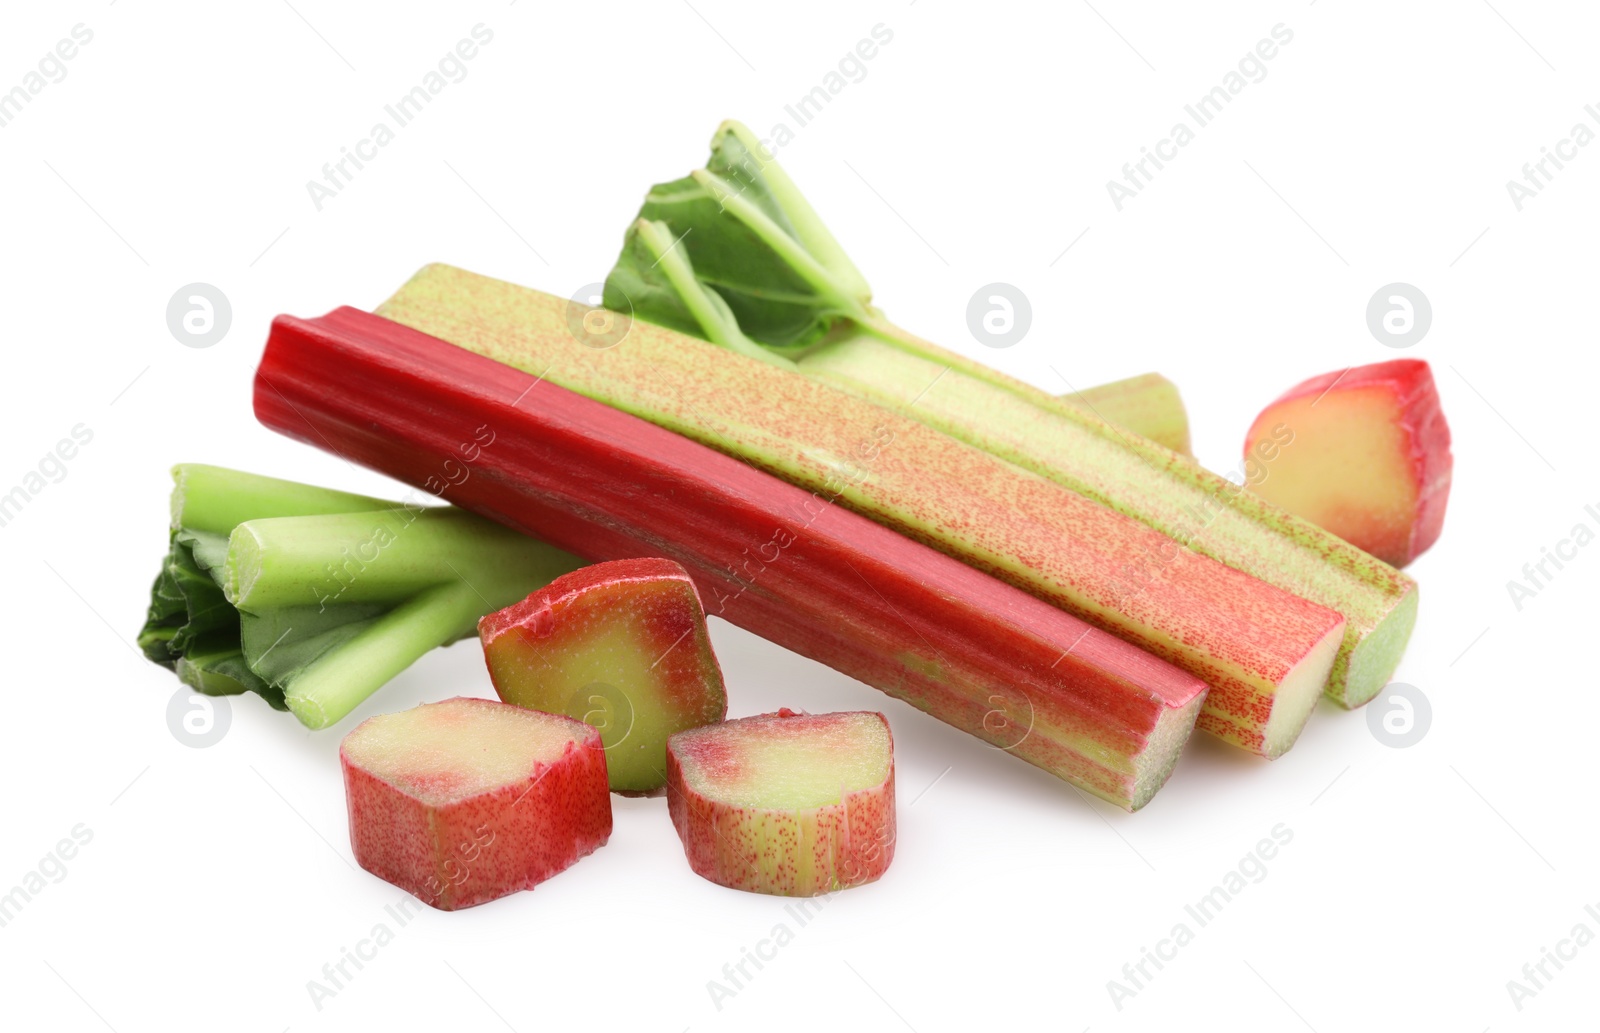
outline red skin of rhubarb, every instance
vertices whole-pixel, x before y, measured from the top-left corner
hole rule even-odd
[[[256,381],[255,412],[266,426],[423,488],[428,492],[593,560],[666,555],[689,569],[709,612],[884,691],[1129,810],[1142,806],[1164,779],[1206,692],[1204,682],[1008,584],[746,464],[605,405],[368,313],[343,308],[315,321],[281,316],[275,323]],[[1135,776],[1134,761],[1155,768]]]
[[[893,858],[896,836],[895,791],[892,738],[882,714],[876,714],[891,742],[887,778],[878,785],[845,793],[839,803],[793,812],[728,803],[697,792],[684,777],[684,765],[691,755],[697,763],[736,766],[742,761],[715,742],[715,727],[704,730],[713,735],[673,736],[668,747],[668,809],[692,869],[706,879],[729,888],[788,896],[814,896],[875,881],[886,872]],[[840,714],[809,715],[782,708],[775,714],[762,715],[732,723],[791,722],[801,726],[821,726]]]
[[[1320,405],[1336,404],[1343,393],[1383,392],[1393,399],[1401,441],[1402,459],[1416,500],[1409,524],[1401,528],[1373,526],[1358,520],[1345,527],[1326,528],[1395,567],[1403,567],[1434,544],[1442,530],[1452,477],[1451,437],[1431,370],[1425,360],[1399,359],[1318,375],[1302,382],[1280,396],[1259,415],[1248,433],[1244,450],[1248,459],[1254,446],[1281,420],[1285,405],[1310,398]],[[1361,478],[1361,470],[1330,471],[1329,491],[1337,491],[1336,477]]]
[[[572,724],[574,738],[558,762],[536,765],[520,780],[445,804],[433,804],[353,763],[342,745],[340,757],[346,790],[352,850],[361,867],[441,910],[458,910],[534,887],[606,843],[613,827],[604,751],[597,731],[569,718],[559,718]],[[458,697],[445,703],[501,707],[507,704]],[[344,743],[361,731],[359,725]]]
[[[670,559],[651,557],[596,563],[560,577],[518,603],[480,619],[479,633],[492,683],[503,702],[554,712],[569,700],[547,698],[538,691],[561,681],[561,652],[594,649],[593,635],[610,624],[623,622],[638,655],[649,658],[647,683],[627,687],[635,692],[651,694],[626,714],[604,714],[619,723],[615,730],[603,730],[614,791],[629,794],[657,794],[664,788],[666,736],[672,732],[724,720],[728,706],[720,668],[712,651],[701,602],[686,569]],[[579,695],[578,710],[567,716],[602,723],[582,714],[592,703]],[[604,658],[591,658],[592,669],[607,670]],[[535,695],[526,700],[524,688]]]

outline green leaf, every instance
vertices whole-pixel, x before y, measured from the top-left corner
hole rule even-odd
[[[651,189],[606,285],[606,306],[742,351],[750,341],[786,354],[810,348],[843,324],[869,318],[871,289],[795,186],[742,125],[730,122],[718,129],[707,169]]]
[[[182,596],[170,571],[168,562],[163,562],[162,568],[152,586],[146,622],[138,636],[138,645],[148,660],[171,668],[181,654],[172,648],[172,640],[187,619],[187,610]]]
[[[722,295],[699,281],[685,253],[677,247],[664,223],[641,219],[630,228],[623,257],[606,286],[608,308],[635,312],[652,322],[703,338],[752,358],[787,366],[790,362],[743,335],[739,322]]]
[[[147,659],[171,667],[199,638],[231,633],[237,639],[238,613],[227,603],[220,584],[200,558],[215,566],[218,550],[217,536],[177,531],[171,537],[168,555],[153,586],[145,625],[137,639]],[[226,555],[226,538],[220,538],[221,556]]]
[[[621,255],[606,281],[603,299],[606,308],[639,316],[650,322],[696,337],[712,339],[718,328],[716,322],[705,322],[690,309],[690,302],[698,300],[669,280],[666,269],[661,267],[662,254],[649,240],[649,226],[662,224],[638,220],[628,230]],[[708,305],[710,291],[696,291]],[[737,330],[736,321],[729,312],[727,318]],[[718,314],[727,308],[723,301]]]
[[[324,607],[314,605],[274,608],[260,614],[240,613],[242,651],[253,670],[271,683],[282,685],[322,656],[353,638],[390,607],[373,604],[341,604]]]
[[[276,709],[286,709],[282,691],[270,685],[251,670],[240,649],[237,636],[219,635],[197,641],[176,661],[175,670],[181,682],[206,695],[237,695],[251,690],[260,694]]]
[[[749,129],[736,120],[723,122],[714,137],[706,170],[735,184],[773,220],[791,229],[791,236],[821,265],[829,271],[832,280],[842,292],[864,306],[870,304],[872,292],[864,277],[787,174]]]

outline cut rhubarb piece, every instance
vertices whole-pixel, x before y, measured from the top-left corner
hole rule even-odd
[[[692,869],[707,880],[735,889],[788,896],[812,896],[875,881],[888,869],[896,846],[893,747],[889,725],[881,713],[858,712],[808,715],[781,708],[778,712],[680,732],[668,741],[669,810]]]
[[[730,352],[663,327],[634,322],[623,346],[599,349],[579,343],[569,321],[575,302],[445,266],[429,266],[382,306],[383,314],[462,347],[626,411],[755,465],[1011,582],[1203,678],[1212,686],[1199,727],[1251,752],[1274,758],[1293,744],[1331,670],[1346,624],[1341,614],[1217,562],[1130,517],[900,412],[936,406],[941,367],[928,370],[926,402],[907,397],[895,412],[773,363]],[[1118,440],[1129,438],[1068,407],[1071,415],[1105,426],[1106,467],[1144,467]],[[1132,439],[1183,463],[1159,445]],[[1218,501],[1200,491],[1195,504]]]
[[[1155,440],[1128,434],[1110,412],[1095,413],[928,341],[894,324],[875,305],[865,279],[773,156],[747,128],[731,120],[718,127],[706,168],[650,190],[605,286],[605,302],[634,319],[630,342],[641,342],[640,319],[696,335],[731,353],[729,363],[753,355],[925,424],[1126,515],[1199,553],[1345,616],[1347,632],[1326,684],[1327,695],[1348,707],[1367,702],[1390,680],[1411,632],[1418,602],[1415,581],[1336,536],[1260,499]],[[428,320],[411,324],[470,347],[471,342]],[[953,480],[943,463],[933,462],[939,480]],[[474,298],[459,301],[470,320]]]
[[[1450,435],[1430,368],[1424,360],[1402,359],[1323,374],[1296,385],[1261,412],[1250,429],[1245,445],[1246,467],[1260,469],[1260,480],[1251,489],[1262,498],[1318,525],[1391,565],[1403,567],[1431,546],[1441,532],[1452,475]]]
[[[478,628],[495,691],[505,703],[574,717],[598,728],[603,739],[612,791],[632,795],[656,794],[666,786],[666,739],[677,731],[722,721],[728,709],[721,672],[710,643],[701,600],[686,570],[678,563],[661,557],[600,562],[559,578],[517,604],[482,618]]]
[[[533,887],[605,844],[613,826],[604,755],[598,731],[575,720],[487,700],[460,697],[366,720],[344,739],[340,751],[355,859],[363,868],[441,910],[457,910]]]
[[[1191,455],[1190,429],[1185,407],[1175,383],[1160,374],[1149,373],[1061,395],[1061,400],[1074,407],[1090,412],[1115,426],[1150,439],[1176,452]]]
[[[257,418],[273,429],[415,485],[434,484],[441,456],[452,455],[464,432],[487,423],[500,433],[476,458],[470,475],[442,486],[448,500],[593,560],[666,556],[688,568],[710,612],[888,693],[1129,811],[1144,805],[1165,781],[1195,721],[1205,683],[991,576],[723,454],[602,404],[376,316],[343,308],[319,320],[276,319],[257,376],[255,399]]]

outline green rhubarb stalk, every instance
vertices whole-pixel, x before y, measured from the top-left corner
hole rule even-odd
[[[518,584],[551,579],[558,575],[550,550],[530,548],[528,537],[454,508],[403,508],[312,517],[280,517],[248,520],[235,527],[230,537],[224,590],[229,603],[248,612],[291,606],[384,602],[405,597],[439,583],[467,579],[466,571],[493,571],[500,582]]]
[[[324,728],[340,719],[378,688],[431,649],[474,635],[479,618],[523,599],[531,592],[582,564],[576,557],[460,510],[399,508],[371,512],[248,520],[233,529],[225,569],[225,593],[247,624],[265,619],[269,628],[244,635],[247,656],[262,646],[271,630],[284,627],[277,650],[312,642],[313,659],[277,674],[288,707],[308,728]],[[324,632],[322,622],[328,613],[347,613],[354,618]],[[269,671],[264,660],[256,665],[258,674]],[[390,607],[372,616],[370,607]],[[330,640],[337,648],[315,648]]]
[[[222,586],[229,534],[245,518],[342,512],[387,508],[396,504],[382,500],[204,464],[180,464],[172,469],[174,488],[171,495],[169,552],[154,586],[146,623],[137,640],[148,659],[173,669],[184,683],[210,695],[257,691],[281,709],[281,696],[250,673],[239,650],[239,615],[226,599]]]
[[[1342,614],[1348,623],[1325,690],[1346,707],[1365,703],[1382,688],[1398,663],[1415,619],[1417,590],[1411,578],[1304,520],[1291,516],[1163,444],[1114,426],[1090,411],[921,339],[887,320],[873,305],[865,281],[803,197],[747,129],[729,121],[716,134],[707,168],[651,190],[606,283],[605,304],[748,355],[753,347],[770,351],[772,361],[896,412],[1009,461],[1146,524],[1190,549]],[[1265,457],[1248,478],[1271,476]],[[1292,448],[1293,428],[1284,428],[1283,448]]]
[[[485,602],[474,586],[463,582],[436,584],[412,596],[379,617],[361,623],[358,632],[284,680],[283,688],[288,709],[307,727],[318,730],[339,721],[375,691],[432,649],[473,635],[478,620],[487,613],[516,601],[533,589],[520,580],[512,596],[498,595],[504,602]]]
[[[474,634],[478,617],[510,604],[581,563],[576,557],[456,509],[414,507],[216,467],[189,465],[174,468],[173,527],[168,558],[152,590],[151,608],[139,641],[148,658],[172,669],[182,682],[203,693],[221,695],[256,692],[275,708],[291,710],[307,727],[322,728],[334,723],[427,651]]]
[[[1089,412],[1111,424],[1151,439],[1174,451],[1187,455],[1191,454],[1190,430],[1186,410],[1176,385],[1161,374],[1149,373],[1073,392],[1059,396],[1063,402]]]
[[[322,515],[394,508],[395,502],[207,464],[179,464],[173,468],[174,488],[171,497],[171,525],[174,530],[184,529],[227,537],[236,526],[246,520],[269,517]]]

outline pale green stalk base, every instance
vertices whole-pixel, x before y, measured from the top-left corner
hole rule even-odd
[[[425,509],[197,463],[174,467],[173,531],[167,562],[154,587],[140,644],[147,657],[172,669],[183,683],[208,696],[254,691],[279,710],[286,707],[311,728],[332,725],[423,653],[475,633],[477,620],[581,565],[579,558],[458,509]]]
[[[309,728],[324,728],[343,718],[373,692],[430,650],[475,634],[480,617],[514,603],[555,578],[582,565],[577,558],[531,539],[522,539],[539,557],[536,563],[511,565],[498,569],[472,566],[472,582],[463,577],[425,589],[381,616],[349,640],[316,661],[284,683],[285,700],[290,710]]]
[[[171,526],[226,536],[239,524],[247,520],[266,517],[318,515],[393,508],[393,502],[205,464],[180,464],[173,467],[174,489],[171,496]]]
[[[391,509],[313,517],[290,517],[250,520],[234,528],[228,549],[226,594],[230,603],[249,612],[275,607],[394,601],[440,583],[476,576],[476,571],[494,571],[498,578],[541,585],[574,568],[571,555],[459,509]]]
[[[336,723],[367,698],[375,688],[394,678],[428,651],[471,634],[480,616],[499,607],[488,603],[465,581],[433,586],[380,617],[359,634],[284,684],[285,700],[291,712],[308,728],[321,729]]]
[[[582,565],[578,557],[461,511],[431,512],[424,516],[404,510],[390,510],[377,515],[399,521],[414,517],[412,524],[397,524],[396,538],[350,583],[350,597],[339,597],[338,603],[353,603],[359,587],[362,602],[402,602],[284,682],[285,703],[307,727],[322,728],[340,720],[369,695],[430,650],[474,634],[480,617],[524,599],[527,594]],[[246,522],[233,538],[254,576],[245,590],[252,599],[293,598],[301,578],[322,570],[328,554],[339,554],[340,534],[370,526],[371,513]],[[236,552],[230,547],[230,568]]]

